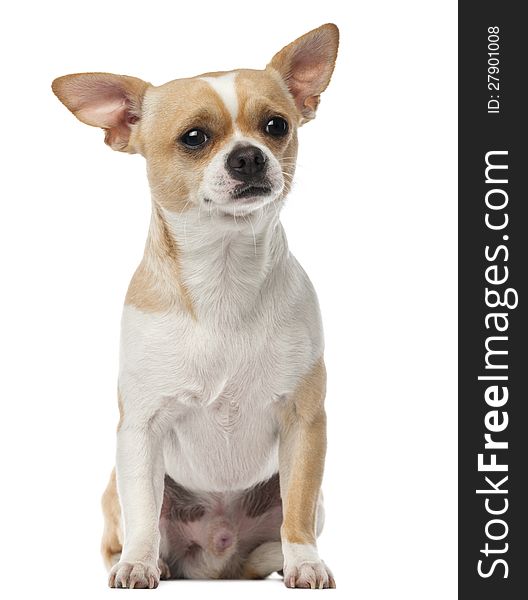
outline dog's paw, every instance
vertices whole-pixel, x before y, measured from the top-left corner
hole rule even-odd
[[[111,569],[108,583],[110,588],[148,589],[152,589],[158,586],[160,579],[160,570],[156,564],[145,563],[141,562],[120,562]]]
[[[287,588],[300,588],[323,589],[336,587],[335,581],[331,572],[322,560],[315,561],[303,562],[296,565],[291,565],[284,568],[284,582]]]
[[[283,576],[286,587],[291,588],[310,588],[315,589],[336,588],[335,581],[331,572],[325,564],[319,557],[316,545],[284,542],[282,546],[284,561]]]

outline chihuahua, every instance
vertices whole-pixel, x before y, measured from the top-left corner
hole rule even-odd
[[[161,578],[263,578],[277,570],[288,588],[334,588],[332,573],[319,556],[316,543],[324,522],[321,486],[326,448],[325,377],[322,329],[317,297],[308,277],[289,250],[279,213],[292,184],[296,163],[298,127],[313,118],[334,69],[339,35],[336,25],[326,24],[300,37],[277,53],[264,70],[239,69],[227,72],[213,72],[156,86],[134,77],[102,73],[86,73],[61,76],[51,84],[54,94],[80,121],[105,130],[105,142],[113,149],[145,156],[152,199],[152,214],[143,258],[132,278],[124,303],[118,384],[118,421],[116,463],[102,501],[105,522],[102,550],[112,588],[156,588]]]

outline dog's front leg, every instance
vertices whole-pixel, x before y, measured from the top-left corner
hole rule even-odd
[[[111,570],[109,578],[109,587],[150,588],[157,587],[160,577],[158,566],[160,536],[159,522],[164,486],[164,471],[161,436],[149,423],[139,424],[133,418],[125,416],[118,430],[116,465],[117,484],[124,518],[124,544],[121,559]]]
[[[279,453],[279,469],[281,493],[283,505],[283,522],[281,530],[282,547],[284,559],[284,581],[287,587],[320,588],[336,587],[330,571],[319,557],[316,543],[317,511],[326,450],[326,417],[324,407],[324,400],[326,384],[326,373],[322,357],[301,383],[288,404],[282,408]]]

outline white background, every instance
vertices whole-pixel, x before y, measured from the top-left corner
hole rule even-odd
[[[120,312],[128,281],[141,256],[148,224],[149,198],[143,159],[110,151],[103,143],[103,133],[79,123],[51,94],[51,79],[66,73],[98,70],[135,75],[159,84],[173,78],[239,67],[262,68],[280,47],[323,22],[335,21],[341,29],[342,43],[333,82],[323,96],[317,119],[302,128],[296,186],[282,215],[292,250],[310,275],[318,291],[325,324],[328,372],[329,447],[324,485],[328,521],[319,543],[323,557],[335,573],[338,589],[333,594],[356,599],[452,599],[456,591],[456,2],[330,1],[319,2],[146,2],[93,0],[89,2],[19,2],[1,7],[1,165],[0,192],[2,401],[1,456],[2,463],[1,530],[2,593],[7,598],[51,595],[55,598],[96,598],[127,594],[108,589],[98,547],[103,523],[98,503],[113,462],[115,428],[117,423],[116,384]],[[256,582],[167,582],[151,594],[168,597],[213,595],[264,598],[271,594],[306,594],[285,589],[278,581]]]

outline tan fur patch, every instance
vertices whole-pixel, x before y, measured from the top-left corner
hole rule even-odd
[[[104,517],[104,530],[101,545],[101,551],[105,565],[110,570],[116,560],[116,556],[122,551],[123,536],[121,522],[121,510],[117,491],[116,476],[115,470],[113,468],[108,484],[102,497],[101,503]]]
[[[151,225],[143,259],[136,271],[130,283],[125,300],[125,304],[129,304],[146,312],[166,312],[177,306],[190,314],[192,318],[196,319],[193,303],[189,293],[181,278],[180,258],[177,243],[173,238],[159,208],[154,205]]]
[[[281,443],[279,453],[279,459],[284,518],[281,533],[283,540],[292,543],[313,544],[315,540],[317,502],[322,480],[326,447],[326,417],[324,409],[324,399],[326,387],[326,373],[322,357],[315,365],[312,370],[302,381],[293,395],[293,404],[282,413],[281,434]]]
[[[121,395],[118,389],[118,399],[119,419],[117,427],[117,429],[118,433],[121,427],[121,426],[124,419],[124,407]]]

